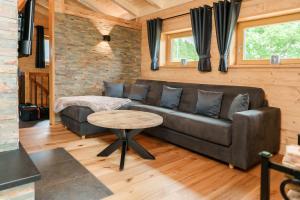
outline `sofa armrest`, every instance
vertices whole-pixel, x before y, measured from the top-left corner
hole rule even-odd
[[[236,113],[233,115],[232,132],[231,161],[233,165],[246,170],[258,163],[259,163],[260,159],[258,153],[264,150],[273,153],[279,152],[280,140],[281,118],[280,109],[271,107],[263,107],[263,108],[241,112]]]

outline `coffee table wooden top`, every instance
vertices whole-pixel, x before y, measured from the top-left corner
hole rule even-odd
[[[89,115],[87,119],[89,123],[98,126],[106,128],[115,129],[142,129],[149,128],[161,125],[163,122],[163,118],[159,115],[147,112],[128,110],[116,110],[112,111],[107,111],[97,112],[90,115]]]

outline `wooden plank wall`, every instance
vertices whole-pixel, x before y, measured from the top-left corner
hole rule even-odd
[[[278,107],[282,110],[281,153],[284,152],[284,146],[287,144],[297,144],[297,135],[300,131],[300,66],[289,66],[265,67],[254,65],[246,67],[235,65],[231,66],[228,73],[224,73],[218,72],[218,68],[219,58],[215,33],[214,24],[213,25],[212,41],[211,58],[213,71],[209,73],[202,73],[197,71],[196,66],[192,68],[187,67],[175,68],[166,66],[161,67],[159,71],[154,72],[150,70],[150,61],[147,36],[146,20],[151,18],[158,17],[165,18],[185,13],[191,8],[197,7],[205,4],[212,5],[212,0],[194,0],[194,1],[153,14],[143,17],[138,20],[142,22],[142,64],[141,66],[142,78],[146,79],[161,80],[185,82],[214,84],[237,85],[260,87],[264,89],[268,100],[271,106]],[[263,1],[259,0],[245,0],[242,6],[239,21],[245,21],[260,18],[290,13],[299,12],[300,8],[300,0],[294,0],[277,1],[267,0]],[[189,29],[191,28],[189,15],[164,21],[163,30],[165,32],[183,29]]]

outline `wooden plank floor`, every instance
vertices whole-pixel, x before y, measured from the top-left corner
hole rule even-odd
[[[147,148],[157,159],[152,161],[142,159],[130,150],[126,158],[124,171],[120,172],[119,168],[120,152],[115,152],[111,156],[106,158],[96,157],[97,153],[103,149],[115,139],[114,135],[109,135],[91,138],[83,140],[60,125],[51,127],[41,127],[20,129],[20,140],[28,152],[35,152],[59,147],[63,147],[77,159],[92,173],[111,190],[115,194],[105,199],[108,200],[138,200],[145,199],[150,200],[167,199],[173,200],[177,199],[181,200],[198,199],[243,200],[252,200],[259,199],[260,179],[260,167],[258,166],[247,172],[245,172],[235,169],[229,169],[228,165],[219,162],[183,149],[173,145],[151,137],[141,135],[137,137],[138,142]],[[284,175],[272,171],[271,200],[281,199],[279,193],[279,184]],[[276,156],[275,160],[280,160],[282,156]]]

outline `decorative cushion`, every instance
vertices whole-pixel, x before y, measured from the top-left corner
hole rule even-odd
[[[163,107],[174,109],[178,109],[177,108],[179,104],[182,92],[182,88],[177,88],[169,87],[164,85],[163,88],[163,90],[161,98],[160,106]]]
[[[113,83],[104,81],[105,95],[110,97],[114,97],[121,98],[123,97],[124,84],[120,83]]]
[[[138,84],[133,84],[131,87],[130,93],[128,97],[128,98],[132,100],[143,101],[145,100],[149,89],[149,86],[148,85]]]
[[[233,120],[233,114],[237,112],[240,112],[245,111],[249,109],[249,103],[250,101],[249,94],[240,94],[236,96],[232,102],[228,112],[228,119]]]
[[[124,98],[128,98],[130,93],[131,88],[131,84],[129,83],[124,83],[124,87],[123,96]]]
[[[197,114],[201,114],[206,116],[215,118],[219,118],[223,94],[223,92],[216,92],[210,91],[198,90],[198,98],[196,106],[196,112]]]

